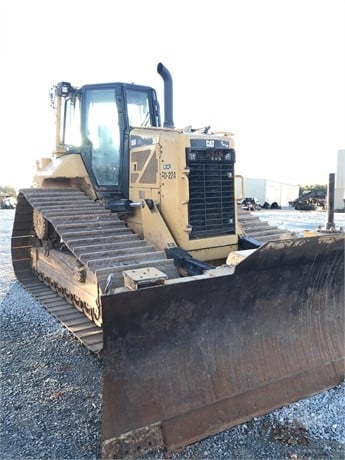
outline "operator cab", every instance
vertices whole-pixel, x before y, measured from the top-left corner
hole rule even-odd
[[[86,85],[75,90],[69,83],[62,82],[57,85],[55,95],[61,98],[61,120],[59,137],[60,143],[67,153],[80,153],[89,175],[97,192],[103,195],[114,194],[119,197],[128,197],[129,141],[129,133],[132,127],[152,126],[157,127],[161,126],[159,106],[155,90],[149,87],[131,84],[117,83]]]

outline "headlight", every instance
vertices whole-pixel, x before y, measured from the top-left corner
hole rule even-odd
[[[188,152],[188,160],[191,161],[195,161],[197,159],[197,155],[196,152]]]

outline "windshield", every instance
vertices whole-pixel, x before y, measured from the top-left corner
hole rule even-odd
[[[91,158],[91,167],[99,186],[113,185],[118,185],[119,178],[120,142],[120,135],[118,113],[114,88],[108,89],[89,89],[86,93],[86,104],[87,108],[86,117],[86,133],[92,147]]]

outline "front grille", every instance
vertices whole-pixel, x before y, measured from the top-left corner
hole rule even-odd
[[[231,149],[206,149],[200,150],[186,149],[186,155],[187,165],[190,171],[189,176],[189,206],[188,210],[189,220],[189,224],[191,228],[190,239],[231,234],[235,234],[235,208],[234,185],[234,168],[235,152]]]

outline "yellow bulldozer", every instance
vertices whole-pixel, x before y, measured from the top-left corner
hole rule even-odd
[[[162,123],[156,91],[151,87],[117,82],[73,87],[69,82],[60,82],[51,90],[51,103],[56,115],[56,148],[50,157],[40,159],[32,188],[19,190],[12,236],[12,260],[17,279],[91,351],[103,361],[103,407],[102,458],[136,457],[155,449],[165,448],[171,451],[292,402],[336,385],[344,379],[344,234],[337,233],[302,238],[278,235],[271,228],[259,229],[257,219],[245,227],[236,195],[235,146],[232,133],[212,132],[209,127],[176,129],[173,120],[173,83],[169,70],[160,62],[156,68],[164,84],[164,119]]]

